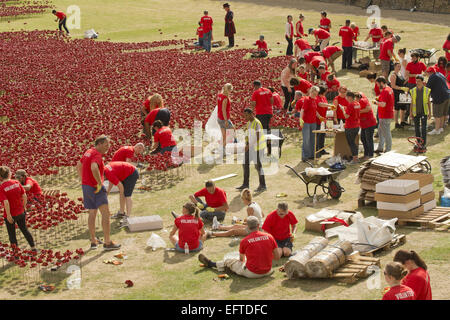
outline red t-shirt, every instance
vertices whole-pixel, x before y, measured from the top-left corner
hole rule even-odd
[[[133,165],[127,162],[119,161],[115,161],[117,162],[112,162],[108,163],[105,167],[105,175],[109,182],[110,181],[113,185],[117,185],[120,181],[121,182],[131,175],[137,169]]]
[[[272,94],[274,102],[273,106],[280,109],[284,106],[283,105],[282,100],[280,96],[277,92],[276,92],[272,93]]]
[[[215,187],[215,192],[212,194],[209,193],[205,187],[194,194],[194,197],[205,197],[206,204],[210,207],[215,208],[221,207],[223,205],[227,202],[227,199],[226,192],[222,189],[218,187]]]
[[[327,31],[328,33],[330,30],[331,20],[327,18],[323,18],[320,20],[320,24],[322,29]]]
[[[378,99],[380,102],[384,102],[386,103],[385,107],[382,107],[378,106],[378,117],[381,119],[392,119],[394,116],[394,105],[395,99],[394,95],[393,90],[391,87],[387,86],[381,91],[381,93]]]
[[[207,33],[212,30],[213,19],[209,16],[203,16],[200,21],[202,24],[203,28],[203,32],[206,33]]]
[[[308,72],[300,73],[299,71],[298,75],[299,77],[305,80],[308,80],[308,74],[309,76]]]
[[[294,86],[294,90],[296,91],[300,91],[305,95],[307,94],[309,89],[313,86],[310,82],[302,78],[298,79],[300,83],[296,86]]]
[[[328,77],[331,73],[329,71],[325,71],[324,73],[320,75],[320,79],[325,82],[326,82]]]
[[[329,38],[330,38],[330,33],[327,31],[323,29],[319,29],[321,28],[314,30],[314,35],[318,37],[318,39],[323,40]]]
[[[340,86],[340,82],[335,78],[331,81],[330,82],[327,78],[325,81],[326,81],[327,88],[328,86],[329,91],[338,91],[338,90]],[[332,89],[333,87],[334,85],[336,88],[337,89]]]
[[[344,115],[342,111],[339,106],[339,104],[343,106],[344,106],[345,109],[348,105],[348,102],[346,98],[338,95],[334,98],[333,103],[334,104],[336,105],[335,101],[337,101],[338,105],[337,110],[336,108],[336,112],[337,118],[338,120],[345,119]]]
[[[369,32],[370,37],[371,35],[372,41],[372,42],[376,42],[374,43],[380,42],[383,36],[383,32],[382,32],[381,28],[372,28]]]
[[[25,185],[30,185],[32,186],[30,190],[26,192],[27,196],[31,197],[42,194],[42,190],[37,181],[30,177],[27,177],[25,183]]]
[[[290,34],[289,38],[292,39],[294,36],[294,27],[292,23],[293,22],[289,22],[290,28]],[[287,34],[286,35],[287,37]]]
[[[223,120],[225,120],[223,116],[222,105],[224,100],[227,99],[226,111],[226,115],[228,120],[230,119],[230,112],[231,106],[230,99],[226,96],[221,93],[219,94],[218,95],[218,119]]]
[[[409,62],[406,67],[406,70],[410,72],[410,74],[422,74],[427,69],[426,65],[422,62],[419,61],[415,63],[411,62]],[[416,80],[415,76],[409,77],[408,82],[408,83],[412,84],[416,84]]]
[[[201,38],[203,38],[204,28],[201,26],[197,28],[198,37]]]
[[[134,147],[132,146],[124,146],[118,149],[113,156],[111,161],[126,161],[126,159],[133,159],[135,158],[134,151]]]
[[[380,52],[379,59],[381,60],[390,61],[391,59],[388,54],[388,50],[389,50],[393,53],[394,48],[394,44],[392,38],[388,39],[383,42],[382,43],[380,47]]]
[[[311,63],[311,61],[314,57],[319,56],[321,56],[321,53],[319,52],[318,52],[313,51],[309,52],[304,55],[305,61],[307,63]]]
[[[87,185],[91,186],[95,188],[97,186],[97,182],[94,177],[92,173],[91,166],[92,163],[97,163],[99,168],[101,181],[103,183],[104,165],[102,157],[102,154],[93,147],[85,152],[85,153],[81,159],[82,167],[82,185]]]
[[[443,46],[443,49],[447,49],[448,51],[446,53],[446,58],[449,62],[450,60],[450,41],[448,40],[446,40]]]
[[[305,97],[302,108],[303,110],[303,119],[304,123],[313,124],[311,123],[316,123],[317,119],[316,113],[317,111],[317,100],[311,97]],[[276,237],[274,237],[278,240],[282,240]]]
[[[299,39],[294,42],[294,45],[297,45],[301,51],[308,49],[311,49],[311,47],[307,40],[303,39]]]
[[[158,113],[161,108],[156,108],[151,111],[150,112],[147,116],[145,120],[145,122],[149,123],[151,125],[153,124]]]
[[[271,103],[272,93],[269,89],[262,87],[256,90],[255,90],[253,94],[252,93],[251,101],[252,101],[256,102],[255,109],[255,114],[258,115],[269,114],[273,114],[272,105]]]
[[[325,58],[322,56],[316,56],[314,57],[313,57],[310,64],[316,68],[316,70],[319,66],[321,62],[322,64],[322,61],[325,66],[325,69],[327,69],[327,64],[325,62]]]
[[[143,103],[143,105],[145,109],[147,112],[148,114],[150,111],[150,99],[146,99]]]
[[[0,186],[0,202],[3,207],[4,205],[3,201],[8,200],[10,209],[10,213],[12,217],[20,215],[25,211],[23,204],[22,195],[26,193],[19,181],[15,180],[9,180],[4,182]],[[6,220],[7,215],[6,214],[6,210],[4,210],[3,216]]]
[[[366,108],[366,107],[370,108],[370,112],[364,113],[360,112],[360,127],[363,129],[371,127],[376,125],[376,119],[373,113],[373,111],[367,98],[363,95],[359,102],[361,108],[360,111]]]
[[[268,48],[267,43],[263,40],[264,41],[257,40],[256,43],[257,47],[258,45],[258,50],[261,51],[266,51],[264,52],[268,53]]]
[[[446,72],[445,67],[439,67],[438,63],[437,65],[436,63],[433,67],[435,70],[435,72],[439,72],[443,75],[446,76]]]
[[[342,51],[339,47],[335,46],[327,46],[327,47],[323,49],[322,54],[324,58],[328,59],[335,53],[339,51]]]
[[[348,26],[344,26],[340,28],[339,35],[342,39],[342,47],[352,47],[353,43],[354,34],[352,29]]]
[[[353,33],[354,35],[353,40],[355,41],[359,41],[357,40],[359,29],[358,25],[357,27],[356,25],[354,29],[352,28]]]
[[[346,119],[345,124],[345,128],[347,129],[358,128],[360,125],[360,106],[358,102],[354,101],[354,102],[348,104],[345,108],[345,113],[350,116]]]
[[[298,99],[295,106],[295,110],[298,112],[300,112],[303,106],[303,105],[305,98],[307,98],[306,96],[302,96],[299,100]]]
[[[278,247],[276,242],[273,236],[267,233],[259,231],[256,231],[251,233],[242,240],[240,243],[239,253],[246,255],[246,266],[248,270],[254,273],[259,274],[263,274],[267,273],[271,270],[272,266],[273,254],[273,250]]]
[[[203,223],[201,219],[197,219],[192,215],[184,215],[175,219],[174,225],[178,228],[179,236],[178,244],[181,249],[184,249],[185,243],[187,243],[190,250],[196,249],[199,245],[200,231],[203,227]]]
[[[304,35],[304,30],[303,26],[302,21],[300,21],[300,20],[296,22],[296,30],[299,32],[295,35],[300,37]]]
[[[379,86],[377,82],[375,82],[374,91],[377,98],[381,93],[380,87]]]
[[[432,295],[430,283],[430,278],[428,272],[422,268],[418,268],[413,270],[408,273],[402,280],[402,284],[412,289],[414,292],[416,300],[432,300]]]
[[[64,20],[62,19],[66,18],[66,15],[62,12],[56,12],[56,14],[55,14],[59,20]]]
[[[289,210],[287,215],[282,218],[278,215],[276,209],[267,216],[262,227],[262,229],[269,233],[277,240],[284,240],[291,237],[291,230],[290,226],[295,226],[298,222],[294,214]],[[314,101],[315,99],[310,98]]]
[[[316,97],[317,105],[317,111],[322,117],[326,118],[327,108],[325,107],[321,107],[317,104],[322,103],[327,103],[327,98],[324,96],[319,95]],[[318,117],[316,123],[319,127],[321,123],[321,122]]]
[[[164,148],[177,145],[176,144],[176,142],[169,127],[163,126],[155,132],[154,137],[154,143],[159,142],[161,148]]]
[[[383,295],[382,300],[416,300],[415,297],[414,291],[409,287],[404,285],[400,285],[392,287],[391,286],[390,290]]]

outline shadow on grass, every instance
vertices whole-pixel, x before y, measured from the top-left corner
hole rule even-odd
[[[282,287],[289,288],[293,289],[298,288],[305,292],[319,292],[328,288],[331,286],[336,284],[336,280],[326,279],[286,279],[281,282]]]
[[[240,195],[236,195],[231,201],[229,204],[229,206],[233,213],[234,212],[239,212],[245,206],[242,201]]]
[[[176,264],[181,263],[187,260],[192,258],[196,260],[197,260],[197,255],[201,252],[191,252],[187,255],[183,253],[175,251],[164,251],[164,255],[163,262],[169,264]],[[147,248],[146,251],[147,253]]]
[[[210,172],[215,166],[215,164],[209,164],[203,163],[198,166],[197,170],[199,174],[205,174]]]
[[[236,274],[233,274],[229,276],[232,281],[230,285],[230,292],[233,293],[238,293],[245,290],[249,290],[251,292],[252,289],[263,286],[272,281],[276,279],[272,275],[261,278],[255,279],[251,279],[240,276]]]

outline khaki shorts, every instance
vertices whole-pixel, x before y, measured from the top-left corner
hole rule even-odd
[[[334,61],[338,58],[343,55],[343,51],[339,51],[335,52],[332,56],[331,54],[330,60],[332,61]]]
[[[443,117],[449,114],[448,112],[449,112],[450,99],[448,99],[443,102],[444,103],[438,104],[433,104],[433,116],[438,118]]]
[[[388,61],[384,60],[380,60],[381,64],[381,68],[383,73],[387,73],[388,74],[390,70],[390,60]]]

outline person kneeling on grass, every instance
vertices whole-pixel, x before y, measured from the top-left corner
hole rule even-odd
[[[252,53],[251,56],[253,58],[262,58],[267,57],[268,53],[268,48],[267,44],[264,39],[264,36],[260,34],[259,38],[260,39],[253,44],[254,45],[258,46],[257,51]]]
[[[182,211],[182,215],[177,217],[175,220],[174,225],[169,237],[171,242],[175,246],[175,250],[181,252],[185,252],[185,245],[187,244],[190,251],[200,251],[203,247],[203,243],[206,239],[206,235],[203,227],[203,223],[199,216],[199,209],[192,203],[186,203],[183,207]],[[177,230],[179,234],[179,238],[176,235]]]
[[[134,188],[139,177],[139,173],[136,167],[127,162],[115,161],[117,162],[111,162],[105,166],[104,176],[108,179],[109,183],[107,191],[108,196],[114,185],[118,187],[120,195],[120,208],[118,212],[112,218],[119,219],[125,217],[130,217],[132,210],[132,200],[131,198]],[[125,215],[125,205],[128,212]]]
[[[207,231],[207,237],[225,237],[242,236],[246,236],[250,234],[247,224],[247,217],[242,224],[237,224],[226,226],[218,223],[216,217],[214,217],[213,222],[212,231]],[[248,189],[244,189],[241,193],[241,198],[244,204],[247,205],[247,213],[248,217],[253,216],[257,218],[259,222],[259,225],[262,225],[262,222],[264,215],[260,206],[255,202],[252,199],[251,191]]]
[[[223,261],[214,262],[210,260],[204,255],[200,254],[198,258],[201,263],[210,268],[216,268],[220,271],[225,271],[226,267],[236,274],[249,278],[260,278],[272,274],[272,260],[278,260],[281,256],[279,249],[277,248],[277,244],[273,236],[264,232],[259,231],[259,222],[258,218],[254,216],[250,216],[247,220],[247,224],[250,234],[241,241],[239,251],[240,255],[239,259],[227,259]]]
[[[203,220],[212,221],[214,217],[217,217],[218,221],[223,221],[228,210],[229,206],[227,202],[227,198],[226,193],[222,188],[216,187],[214,182],[212,180],[208,180],[205,184],[205,188],[200,190],[193,195],[190,195],[190,200],[202,210],[200,216]],[[205,197],[206,204],[199,198],[201,197]],[[178,217],[174,215],[175,218]]]
[[[266,218],[262,228],[264,231],[272,235],[275,239],[277,244],[280,257],[284,256],[288,257],[292,254],[293,242],[294,240],[298,222],[295,216],[288,208],[288,203],[279,203],[277,210],[271,212]],[[291,225],[292,227],[292,234],[291,231]]]
[[[176,141],[172,134],[172,132],[170,128],[166,126],[163,126],[163,124],[160,120],[156,120],[153,124],[153,127],[156,131],[153,136],[154,140],[154,147],[150,153],[154,153],[159,150],[160,155],[166,152],[173,152],[177,151]]]

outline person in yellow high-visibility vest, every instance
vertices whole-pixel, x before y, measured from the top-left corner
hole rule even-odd
[[[411,98],[412,97],[410,118],[414,120],[415,129],[415,133],[416,137],[421,137],[423,140],[422,148],[426,146],[427,124],[427,120],[431,119],[431,100],[430,102],[431,89],[424,86],[424,77],[421,75],[416,75],[416,87],[410,90]]]
[[[243,185],[237,188],[239,190],[249,188],[250,166],[250,161],[256,162],[255,167],[259,176],[259,187],[254,191],[258,192],[262,192],[266,190],[265,178],[261,162],[261,158],[264,154],[266,146],[266,140],[261,122],[256,118],[252,109],[246,108],[244,111],[244,118],[248,121],[246,129],[246,136],[245,157],[243,166],[244,174],[244,180]]]

